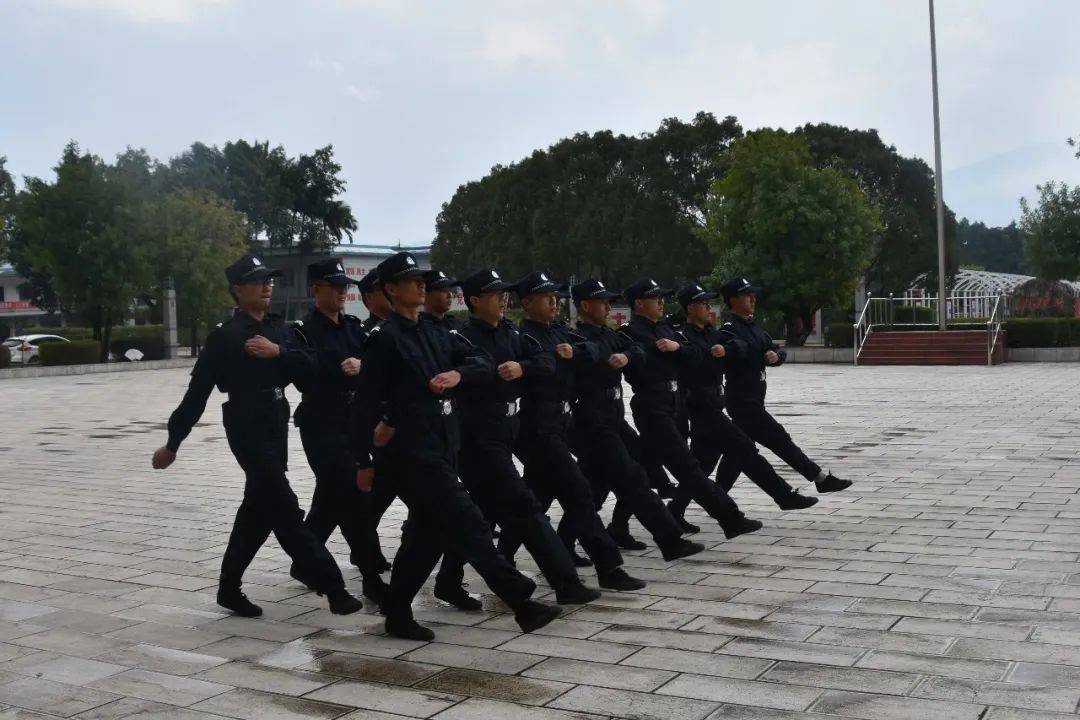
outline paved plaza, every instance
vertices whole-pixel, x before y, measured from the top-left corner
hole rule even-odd
[[[708,550],[690,559],[664,563],[655,548],[626,554],[628,570],[650,583],[641,593],[609,593],[589,606],[567,608],[564,617],[536,634],[524,635],[475,575],[470,590],[484,593],[484,611],[472,615],[443,607],[426,589],[417,601],[417,618],[434,628],[438,640],[427,644],[387,638],[378,615],[331,616],[323,601],[288,577],[288,559],[271,539],[246,576],[245,591],[267,611],[263,620],[228,617],[213,601],[220,559],[243,481],[225,442],[218,395],[168,471],[151,472],[149,455],[165,441],[164,422],[186,386],[186,370],[0,381],[0,720],[48,718],[289,718],[531,720],[609,717],[651,719],[1052,720],[1077,716],[1080,684],[1080,365],[1018,364],[991,368],[791,366],[772,371],[771,407],[809,454],[856,486],[803,512],[780,512],[744,478],[734,496],[766,529],[729,542],[695,505],[690,513]],[[306,507],[313,480],[294,434],[290,478]],[[405,510],[396,503],[382,525],[387,553],[395,548]],[[336,534],[330,548],[346,570],[348,550]],[[522,552],[518,566],[536,577],[535,565]],[[359,593],[357,572],[347,568],[348,583]]]

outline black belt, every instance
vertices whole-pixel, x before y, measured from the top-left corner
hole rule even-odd
[[[677,380],[671,380],[660,383],[652,383],[644,387],[643,390],[650,391],[657,391],[675,393],[679,392],[679,385]]]
[[[351,405],[355,400],[357,394],[357,390],[342,390],[332,394],[324,393],[302,393],[302,400],[303,402],[316,407],[337,407],[341,405]]]
[[[283,386],[263,389],[253,390],[231,391],[227,393],[229,401],[238,403],[251,402],[281,401],[285,399],[284,390]]]
[[[693,395],[718,396],[722,396],[723,392],[720,385],[706,385],[708,386],[690,387],[686,388],[688,394]]]
[[[568,401],[544,400],[537,400],[525,398],[522,403],[522,411],[527,412],[543,411],[552,412],[557,412],[563,414],[571,414],[571,403]]]
[[[416,414],[431,416],[449,416],[453,414],[455,405],[451,399],[433,399],[429,401],[414,403],[406,406],[403,410],[405,415]]]
[[[515,417],[520,411],[520,401],[516,399],[511,401],[473,401],[463,402],[463,410],[467,412],[482,412],[489,413],[504,417]]]

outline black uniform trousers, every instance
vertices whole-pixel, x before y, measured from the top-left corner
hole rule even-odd
[[[381,565],[386,562],[381,547],[378,526],[386,512],[398,496],[396,473],[390,471],[380,472],[380,466],[388,462],[386,448],[373,448],[373,462],[375,469],[375,478],[370,492],[363,495],[363,502],[366,508],[367,521],[365,527],[368,540],[365,544],[371,547],[375,562]]]
[[[793,469],[811,482],[821,474],[821,467],[810,460],[796,444],[783,426],[771,416],[762,402],[750,399],[733,401],[729,398],[728,410],[734,423],[753,441],[766,447]],[[717,473],[717,483],[726,489],[730,489],[744,468],[739,465],[738,458],[729,459],[726,455],[721,461]]]
[[[631,401],[632,414],[642,440],[644,454],[659,461],[672,473],[679,485],[679,490],[701,506],[707,513],[722,524],[737,519],[741,514],[737,506],[727,493],[708,479],[688,445],[679,425],[681,397],[676,391],[668,390],[667,385],[636,392]]]
[[[575,405],[572,450],[578,458],[581,471],[590,480],[596,507],[601,508],[611,492],[623,503],[653,537],[658,547],[669,547],[681,537],[681,530],[657,493],[652,489],[645,469],[629,449],[638,443],[637,435],[625,420],[622,399],[583,398]],[[559,533],[567,547],[572,547],[576,539],[565,516],[559,527]]]
[[[245,474],[244,496],[237,513],[222,563],[220,585],[226,589],[239,589],[243,574],[272,531],[281,546],[319,591],[327,592],[345,587],[339,567],[323,544],[303,522],[303,512],[286,476],[289,403],[283,399],[275,400],[228,401],[223,406],[223,419],[229,446]]]
[[[563,520],[566,531],[576,537],[600,574],[622,566],[623,560],[618,547],[607,532],[598,514],[590,483],[572,455],[567,440],[572,423],[572,416],[564,410],[564,403],[535,403],[523,412],[522,432],[516,447],[517,453],[524,466],[524,481],[537,498],[542,512],[546,512],[556,499],[564,509]],[[500,545],[512,554],[521,543],[521,539],[505,531]]]
[[[690,437],[691,449],[703,471],[707,474],[715,468],[722,454],[731,468],[736,468],[736,474],[741,470],[770,497],[777,501],[791,495],[794,491],[759,452],[754,441],[725,415],[722,389],[718,386],[714,388],[696,388],[687,394],[685,400],[690,427]],[[677,498],[674,502],[676,508],[684,509],[690,499]],[[731,485],[721,485],[725,491],[731,490]]]
[[[411,615],[411,602],[429,576],[443,553],[459,557],[474,567],[492,591],[515,611],[536,589],[535,583],[515,569],[495,547],[488,522],[459,479],[452,459],[439,457],[407,447],[395,447],[393,441],[376,467],[376,473],[385,481],[388,477],[408,509],[408,517],[402,528],[401,543],[393,564],[387,614]],[[451,419],[442,422],[456,422]]]
[[[356,484],[356,463],[348,449],[349,437],[344,425],[313,422],[308,418],[300,424],[300,436],[306,456],[315,476],[315,486],[310,509],[304,522],[318,540],[325,544],[335,528],[339,528],[350,549],[350,561],[359,568],[363,575],[378,574],[378,541],[372,542],[371,504]]]
[[[640,436],[625,422],[622,433],[625,444],[633,459],[642,465],[648,478],[650,487],[657,491],[661,497],[671,497],[678,507],[685,509],[690,500],[689,496],[678,486],[673,485],[660,459],[645,453]],[[633,511],[625,501],[617,497],[612,514],[612,526],[626,530]],[[680,423],[680,433],[685,429]]]
[[[460,477],[468,492],[487,520],[498,524],[503,532],[521,540],[552,588],[557,590],[579,584],[580,580],[568,551],[552,527],[536,497],[526,484],[514,464],[511,448],[517,433],[518,417],[495,418],[501,427],[499,431],[478,433],[468,429],[459,456]],[[461,585],[465,559],[454,553],[447,553],[436,581]],[[463,415],[463,428],[472,429],[480,420],[465,411]]]

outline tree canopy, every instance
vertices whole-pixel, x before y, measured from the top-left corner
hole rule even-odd
[[[1048,280],[1067,279],[1080,279],[1080,187],[1071,187],[1066,184],[1051,181],[1037,187],[1039,194],[1038,203],[1032,207],[1025,198],[1021,200],[1022,218],[1020,228],[1023,238],[1023,253],[1026,262],[1035,275]]]
[[[714,182],[707,207],[706,226],[699,234],[708,241],[716,257],[715,280],[721,282],[732,275],[745,275],[764,287],[764,305],[783,311],[789,344],[801,344],[809,332],[813,315],[822,306],[847,307],[857,283],[871,261],[881,228],[879,212],[854,180],[834,168],[817,168],[804,137],[765,129],[749,134],[731,148],[726,175]]]
[[[974,269],[980,269],[989,271],[1022,274],[1027,272],[1023,256],[1020,227],[1014,222],[1004,227],[989,227],[981,222],[972,222],[963,217],[957,225],[958,254],[961,265]]]

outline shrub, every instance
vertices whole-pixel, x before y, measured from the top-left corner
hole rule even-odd
[[[98,363],[100,356],[100,343],[95,340],[77,340],[69,342],[52,342],[39,345],[39,356],[41,365],[46,366],[85,364]]]
[[[931,324],[937,322],[937,314],[934,308],[919,306],[901,305],[893,308],[893,313],[892,322],[900,324],[905,323],[916,323]]]
[[[854,329],[852,323],[832,323],[825,326],[824,336],[825,344],[831,347],[853,347],[854,341]]]
[[[1073,345],[1080,345],[1080,319],[1072,318],[1015,318],[1006,322],[1004,328],[1007,334],[1008,347],[1063,347]]]
[[[0,369],[7,368],[11,365],[11,350],[7,347],[0,344]]]
[[[142,360],[159,360],[164,358],[164,341],[162,336],[159,334],[153,337],[137,338],[123,338],[110,341],[110,352],[117,361],[128,361],[124,354],[130,349],[137,349],[143,354]]]

